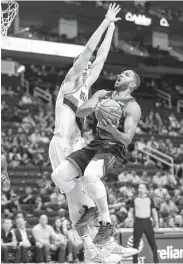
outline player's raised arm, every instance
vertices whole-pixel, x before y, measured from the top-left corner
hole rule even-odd
[[[68,94],[66,93],[71,93],[75,87],[75,84],[78,78],[82,74],[88,63],[100,40],[102,36],[110,24],[111,22],[115,22],[121,19],[122,18],[116,17],[118,13],[119,13],[121,9],[118,5],[114,4],[110,4],[109,8],[104,20],[103,21],[98,28],[91,37],[87,43],[84,50],[74,64],[72,68],[71,68],[66,76],[65,80],[61,87],[62,92]]]
[[[126,115],[124,125],[124,133],[118,130],[116,126],[112,124],[112,123],[109,118],[109,120],[102,120],[100,123],[100,128],[101,128],[107,131],[112,134],[115,139],[125,145],[129,145],[131,142],[133,138],[137,128],[137,126],[141,117],[141,109],[139,105],[135,102],[132,103],[128,103],[130,104],[126,107]]]
[[[90,114],[95,111],[95,109],[97,105],[100,101],[101,98],[107,93],[109,93],[105,90],[100,90],[98,91],[87,101],[79,108],[76,114],[78,117],[83,118],[87,117]]]
[[[100,74],[108,55],[110,48],[114,31],[115,29],[115,24],[113,23],[111,23],[108,28],[105,38],[99,49],[95,60],[90,71],[90,73],[88,77],[85,82],[85,83],[87,87],[91,87],[93,84],[98,78]]]

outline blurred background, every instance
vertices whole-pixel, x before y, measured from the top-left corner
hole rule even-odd
[[[103,1],[19,1],[19,12],[15,18],[8,32],[9,40],[9,45],[2,45],[1,106],[1,115],[2,121],[1,144],[2,154],[6,156],[8,164],[8,170],[12,185],[10,192],[1,194],[2,223],[4,227],[7,217],[12,219],[10,226],[17,227],[17,219],[21,213],[29,230],[38,223],[41,214],[47,214],[49,224],[54,226],[56,217],[62,220],[60,224],[67,250],[62,261],[75,262],[83,259],[78,255],[83,250],[77,251],[75,245],[82,244],[78,237],[77,244],[73,234],[69,236],[70,226],[68,216],[67,203],[64,196],[53,185],[50,178],[51,167],[48,155],[48,148],[54,127],[54,106],[56,97],[61,84],[75,57],[80,53],[91,35],[102,21],[108,9],[109,2]],[[175,236],[183,227],[183,76],[183,2],[179,1],[129,1],[125,2],[121,1],[121,20],[117,24],[110,52],[100,77],[91,89],[91,95],[99,89],[112,90],[116,75],[126,69],[133,69],[140,75],[142,83],[140,87],[134,94],[142,110],[142,116],[134,139],[128,150],[128,163],[123,165],[121,169],[110,171],[105,177],[112,219],[118,228],[131,228],[134,224],[128,220],[129,205],[137,192],[137,187],[140,182],[144,181],[148,184],[149,192],[155,203],[158,212],[160,228],[171,229]],[[87,119],[86,125],[83,129],[83,136],[87,144],[91,141],[95,132],[93,128],[96,121],[92,114]],[[166,241],[160,248],[171,251],[167,247],[173,245],[173,248],[181,250],[180,244],[170,244]],[[15,253],[8,253],[9,262],[15,261]],[[166,256],[161,262],[174,262],[174,258]],[[182,251],[176,261],[181,263],[183,259]],[[29,250],[29,261],[35,255]],[[58,262],[58,255],[49,258]]]

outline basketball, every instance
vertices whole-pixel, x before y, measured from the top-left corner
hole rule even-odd
[[[115,101],[111,99],[104,99],[106,100],[102,100],[97,106],[95,112],[96,117],[98,121],[101,121],[103,119],[105,120],[110,119],[114,125],[118,122],[122,115],[122,110],[120,105]]]

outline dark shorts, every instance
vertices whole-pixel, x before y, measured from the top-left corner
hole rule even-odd
[[[90,142],[87,146],[70,154],[70,155],[66,157],[78,170],[80,174],[80,176],[84,175],[84,172],[91,160],[95,160],[104,159],[106,165],[105,168],[105,173],[107,172],[107,168],[108,166],[112,167],[116,160],[118,164],[118,167],[120,163],[119,161],[123,162],[125,159],[125,147],[122,145],[117,143],[115,144],[110,143],[94,139],[94,140]]]

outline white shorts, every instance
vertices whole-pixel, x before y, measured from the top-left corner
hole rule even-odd
[[[64,159],[73,152],[82,148],[83,146],[84,148],[84,139],[82,138],[78,138],[74,140],[71,140],[67,138],[55,135],[54,135],[51,141],[50,140],[49,151],[49,156],[51,164],[53,170],[57,168]]]

